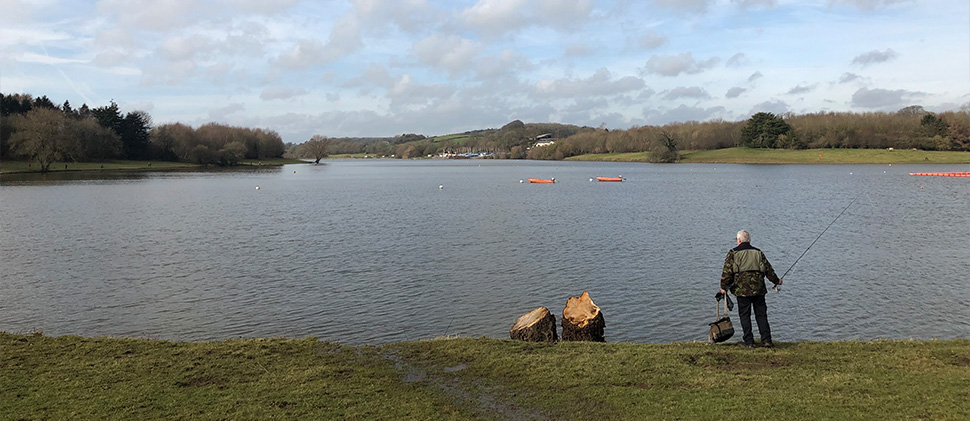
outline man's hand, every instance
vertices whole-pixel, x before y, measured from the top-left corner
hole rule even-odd
[[[724,289],[720,289],[720,293],[723,294],[727,293],[726,292]]]

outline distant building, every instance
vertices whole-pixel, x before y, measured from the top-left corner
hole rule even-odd
[[[536,136],[533,140],[536,142],[532,147],[539,147],[551,145],[556,142],[552,140],[542,140],[544,139],[548,139],[552,137],[552,133],[547,133]]]

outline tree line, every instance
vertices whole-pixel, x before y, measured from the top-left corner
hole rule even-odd
[[[91,109],[85,104],[78,108],[72,107],[68,100],[59,106],[45,96],[35,98],[29,94],[0,94],[0,159],[35,160],[45,172],[53,162],[98,162],[112,159],[178,161],[209,165],[234,165],[243,159],[265,159],[282,157],[286,148],[277,132],[268,130],[236,127],[212,123],[195,128],[176,122],[153,127],[151,116],[145,111],[134,111],[123,114],[114,100],[108,105]]]
[[[819,148],[884,148],[956,151],[970,151],[970,103],[957,111],[931,113],[919,106],[910,106],[894,112],[822,112],[798,115],[790,113],[780,115],[760,111],[745,121],[716,120],[704,122],[691,121],[671,123],[659,126],[634,126],[623,131],[559,124],[528,124],[515,120],[498,129],[486,129],[438,138],[406,133],[392,138],[328,138],[318,135],[313,138],[326,140],[326,144],[314,143],[315,156],[302,144],[293,149],[294,156],[317,159],[328,154],[364,154],[402,158],[420,157],[442,153],[486,152],[497,158],[555,160],[586,154],[649,152],[648,159],[655,162],[673,162],[678,159],[680,150],[708,150],[739,147],[794,149]],[[540,138],[553,141],[551,145],[535,146]]]
[[[850,113],[846,112],[823,112],[799,115],[787,114],[757,113],[746,121],[730,122],[719,120],[704,122],[680,122],[659,126],[635,126],[627,130],[600,130],[576,134],[544,147],[530,149],[526,156],[531,159],[558,159],[585,154],[649,152],[652,160],[670,162],[676,159],[677,150],[706,150],[741,147],[797,149],[834,148],[885,148],[951,151],[970,151],[970,106],[966,105],[959,111],[931,113],[918,106],[907,107],[895,112]]]

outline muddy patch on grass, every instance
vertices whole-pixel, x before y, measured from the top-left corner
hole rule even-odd
[[[402,381],[409,383],[420,383],[434,387],[442,391],[457,403],[477,415],[507,420],[545,420],[550,418],[538,409],[523,407],[517,403],[503,397],[492,387],[479,380],[466,377],[459,377],[457,372],[467,369],[468,365],[464,363],[440,368],[434,367],[424,368],[420,361],[412,363],[404,360],[401,356],[392,351],[382,353],[384,358],[394,363],[395,367],[402,376]]]
[[[788,360],[780,356],[773,354],[766,354],[738,355],[731,353],[709,351],[699,354],[690,354],[685,356],[684,360],[687,364],[711,369],[731,371],[740,370],[750,370],[769,369],[779,367],[787,366],[791,364]]]

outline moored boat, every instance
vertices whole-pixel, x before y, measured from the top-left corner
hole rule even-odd
[[[596,177],[596,180],[602,182],[619,182],[623,181],[623,177]]]
[[[547,179],[530,178],[527,180],[531,183],[555,183],[555,178]]]

